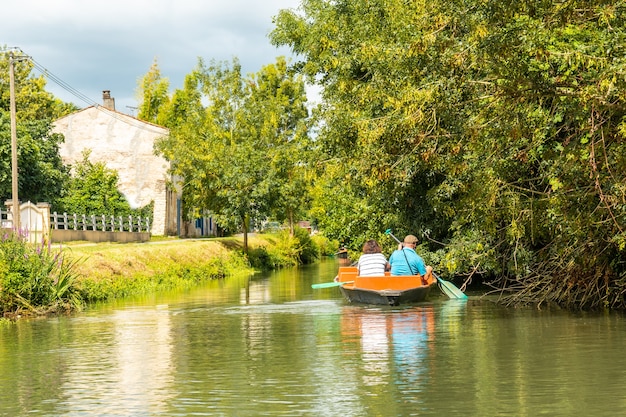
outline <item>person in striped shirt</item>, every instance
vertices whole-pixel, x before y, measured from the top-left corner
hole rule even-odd
[[[382,253],[382,250],[377,241],[372,239],[365,242],[363,249],[363,253],[360,257],[357,264],[358,275],[363,276],[381,276],[385,274],[385,271],[389,269],[389,264],[386,258]]]

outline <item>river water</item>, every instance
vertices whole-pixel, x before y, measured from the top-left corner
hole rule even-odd
[[[625,318],[616,314],[607,315],[503,308],[475,293],[466,301],[450,301],[436,291],[427,304],[399,307],[352,306],[342,299],[337,288],[312,290],[311,283],[332,281],[338,266],[329,260],[313,266],[255,276],[214,281],[196,290],[99,305],[72,317],[26,320],[0,327],[0,416],[469,416],[626,416]]]

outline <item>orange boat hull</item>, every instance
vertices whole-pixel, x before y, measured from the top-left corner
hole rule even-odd
[[[334,279],[338,282],[347,282],[340,287],[341,292],[348,301],[353,302],[369,304],[390,305],[395,305],[425,301],[429,294],[432,287],[436,284],[436,279],[431,276],[427,282],[423,282],[421,276],[417,275],[405,276],[391,276],[388,272],[383,276],[357,276],[357,267],[349,266],[346,267],[340,267],[337,277]]]

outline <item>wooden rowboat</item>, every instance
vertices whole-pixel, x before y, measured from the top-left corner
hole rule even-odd
[[[423,283],[421,276],[417,275],[405,276],[391,276],[388,272],[383,276],[358,276],[357,268],[353,266],[345,266],[339,268],[339,272],[335,280],[338,283],[345,283],[340,285],[340,291],[347,300],[354,303],[359,303],[396,306],[402,304],[420,302],[426,300],[432,287],[438,283],[434,277],[430,277],[426,283]]]

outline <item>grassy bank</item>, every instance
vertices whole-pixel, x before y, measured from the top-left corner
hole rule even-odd
[[[248,255],[244,254],[242,237],[199,239],[160,238],[144,243],[102,243],[74,242],[57,246],[28,244],[22,238],[12,235],[0,241],[0,311],[4,317],[18,317],[24,315],[37,315],[71,311],[91,302],[148,294],[160,291],[191,288],[208,280],[242,274],[249,274],[257,270],[266,270],[312,262],[325,254],[332,253],[337,249],[321,236],[312,237],[304,230],[298,229],[294,237],[284,230],[275,234],[250,235],[248,241]]]
[[[236,238],[215,240],[167,240],[144,243],[116,244],[109,243],[92,245],[88,244],[73,244],[64,248],[66,255],[77,261],[73,269],[76,276],[76,287],[82,296],[83,300],[87,302],[147,293],[175,288],[190,288],[205,280],[224,277],[240,273],[251,273],[253,269],[243,254],[240,241]]]
[[[336,250],[324,238],[293,237],[284,233],[276,235],[269,234],[257,235],[250,235],[248,241],[249,250],[248,257],[243,253],[243,237],[214,238],[210,239],[161,239],[145,243],[115,244],[111,243],[97,244],[72,244],[65,247],[64,252],[76,263],[73,268],[76,277],[76,286],[84,301],[88,302],[148,293],[176,288],[190,288],[206,280],[242,274],[249,274],[255,271],[271,269],[311,262],[320,256]]]

